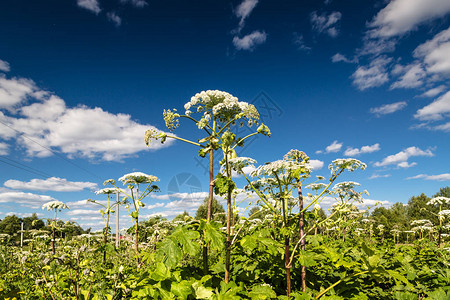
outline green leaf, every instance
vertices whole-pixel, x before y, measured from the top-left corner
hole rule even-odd
[[[162,281],[170,277],[170,272],[162,262],[158,262],[154,271],[150,273],[150,278],[156,281]]]
[[[230,192],[236,188],[236,184],[232,181],[232,179],[227,177],[220,173],[218,173],[214,182],[214,193],[217,195],[223,196],[227,194],[230,190]]]
[[[259,286],[254,286],[250,292],[248,294],[251,299],[263,299],[261,300],[267,299],[276,298],[276,294],[273,290],[269,285],[257,285]]]
[[[173,238],[181,245],[184,252],[192,256],[197,255],[200,249],[200,244],[196,241],[194,241],[200,237],[200,235],[197,231],[191,230],[183,226],[184,227],[179,227],[173,232],[172,237]]]
[[[171,286],[171,292],[175,295],[183,299],[187,299],[189,295],[191,295],[193,292],[192,284],[188,281],[184,280],[180,282],[173,282]]]
[[[209,223],[205,223],[205,234],[204,238],[206,243],[210,243],[210,248],[213,250],[219,250],[223,248],[224,246],[224,235],[220,230],[218,226],[220,226],[220,224],[215,222],[211,222]]]
[[[157,260],[163,261],[165,265],[169,268],[175,267],[180,260],[181,262],[182,256],[182,252],[181,250],[175,242],[169,237],[162,242],[161,242],[159,247],[156,252]]]
[[[195,292],[196,299],[209,299],[213,296],[213,292],[211,288],[207,288],[203,286],[201,282],[195,282],[192,286]]]

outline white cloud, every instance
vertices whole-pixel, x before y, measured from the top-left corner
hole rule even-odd
[[[77,5],[82,8],[86,9],[93,12],[93,13],[98,14],[101,10],[99,6],[98,0],[77,0]]]
[[[303,35],[296,32],[294,32],[293,36],[293,42],[297,47],[298,50],[309,51],[311,50],[311,47],[306,46]]]
[[[202,202],[204,198],[208,197],[208,192],[202,192],[188,193],[182,192],[184,193],[175,193],[159,195],[153,194],[149,197],[156,199],[163,200],[178,199],[183,200],[196,201],[201,200]]]
[[[335,53],[337,54],[333,55],[331,59],[333,63],[339,62],[352,63],[357,63],[359,58],[355,57],[352,59],[351,60],[349,59],[345,56],[339,53]]]
[[[373,166],[378,167],[390,165],[396,165],[403,168],[410,167],[416,164],[414,163],[408,164],[407,161],[410,157],[417,156],[425,156],[430,157],[434,156],[434,155],[430,149],[424,151],[417,147],[413,146],[393,155],[390,155],[385,158],[380,162],[376,162]]]
[[[239,25],[238,29],[236,30],[238,34],[239,33],[245,25],[245,21],[249,16],[258,3],[260,1],[256,0],[243,0],[237,7],[234,12],[236,16],[236,17],[240,18]]]
[[[391,176],[390,174],[373,174],[373,175],[368,178],[370,179],[385,178],[387,178]]]
[[[426,70],[431,73],[435,73],[443,75],[450,75],[450,28],[448,28],[435,35],[432,39],[422,44],[415,49],[413,55],[417,58],[422,59],[426,66]]]
[[[382,85],[388,81],[389,77],[387,71],[387,66],[393,59],[382,56],[375,59],[367,66],[359,66],[356,71],[352,74],[353,82],[360,90],[364,90],[368,88],[377,87]]]
[[[432,88],[425,92],[420,96],[424,97],[434,97],[442,93],[442,92],[446,90],[446,86],[444,85],[440,85],[440,86],[433,88]]]
[[[167,204],[163,203],[154,203],[156,204],[146,205],[145,208],[150,210],[156,208],[164,207]]]
[[[409,163],[406,161],[403,162],[401,162],[397,164],[398,167],[406,169],[414,166],[418,164],[415,162]]]
[[[67,215],[74,216],[83,215],[81,216],[89,215],[87,216],[92,215],[95,217],[99,216],[101,218],[99,211],[100,208],[96,210],[84,209],[71,209],[66,212]],[[96,215],[98,216],[95,216]]]
[[[407,106],[407,103],[404,101],[399,101],[401,102],[397,102],[380,106],[381,107],[375,107],[370,109],[370,112],[377,115],[378,116],[394,113],[395,112],[401,110]]]
[[[315,11],[310,14],[310,19],[313,29],[319,33],[326,33],[331,37],[335,37],[339,34],[339,30],[335,27],[343,15],[339,12],[332,12],[329,14],[324,13],[320,15],[318,15],[316,11]]]
[[[326,153],[332,153],[339,152],[341,149],[343,145],[343,143],[340,143],[336,140],[330,144],[330,145],[326,147],[325,152]]]
[[[11,110],[18,105],[23,102],[29,97],[32,96],[36,89],[35,83],[31,80],[22,78],[15,78],[7,79],[4,75],[0,74],[0,109],[6,109]]]
[[[237,50],[246,50],[253,51],[258,45],[262,44],[266,41],[267,35],[265,32],[255,31],[241,38],[237,37],[236,35],[233,39],[233,43]]]
[[[409,180],[412,179],[421,179],[437,181],[450,181],[450,173],[443,173],[445,174],[431,175],[421,174],[411,177],[405,178]]]
[[[450,122],[449,122],[439,125],[433,127],[432,129],[436,130],[445,131],[450,131]]]
[[[391,89],[400,88],[415,88],[423,85],[426,74],[425,70],[423,69],[421,65],[416,63],[417,64],[412,64],[404,67],[399,65],[396,69],[398,73],[402,75],[400,79],[391,85]]]
[[[378,151],[381,149],[378,143],[375,144],[370,146],[369,145],[365,146],[362,146],[360,149],[356,148],[349,147],[345,150],[344,155],[347,156],[357,156],[361,154],[370,153]]]
[[[0,71],[7,72],[11,71],[10,70],[10,66],[8,62],[0,59]]]
[[[0,143],[0,155],[8,155],[9,153],[9,145],[5,143],[1,142]]]
[[[122,21],[120,17],[114,12],[108,12],[107,15],[108,20],[109,20],[114,23],[116,27],[119,27],[120,26]]]
[[[414,116],[416,119],[423,120],[440,120],[449,115],[450,113],[450,90],[443,95],[438,98],[430,104],[418,110]]]
[[[319,170],[323,167],[324,163],[325,162],[318,160],[316,160],[312,159],[314,160],[309,160],[309,164],[311,165],[313,171],[314,170]]]
[[[0,116],[4,122],[16,130],[25,134],[20,134],[2,125],[0,129],[0,137],[7,139],[15,139],[18,144],[25,149],[28,156],[46,157],[54,154],[47,149],[57,149],[72,157],[78,156],[109,161],[119,161],[124,158],[134,155],[139,152],[151,149],[157,149],[170,145],[174,140],[168,140],[168,144],[151,143],[149,149],[142,140],[146,130],[154,127],[147,124],[141,124],[132,120],[130,115],[122,114],[112,114],[99,108],[90,108],[86,106],[80,106],[73,108],[68,108],[62,99],[45,91],[38,89],[32,81],[27,79],[8,79],[0,75],[0,107],[8,110],[12,116],[8,116],[0,111]],[[34,103],[18,108],[19,104],[34,99]]]
[[[408,32],[417,29],[418,25],[430,20],[442,17],[450,12],[450,1],[446,0],[429,0],[425,1],[421,0],[391,0],[389,4],[378,13],[369,25],[369,27],[373,29],[369,32],[371,36],[377,38],[388,38],[403,35]]]
[[[142,8],[148,5],[148,3],[144,0],[120,0],[120,2],[124,4],[129,3],[135,7],[140,8]]]
[[[55,177],[51,177],[45,180],[39,179],[33,179],[28,182],[21,181],[17,180],[7,180],[4,184],[4,186],[14,189],[20,189],[42,191],[56,191],[69,192],[80,191],[84,189],[91,189],[89,190],[98,189],[97,184],[89,182],[72,182],[62,178]]]
[[[45,202],[56,200],[56,199],[46,195],[40,195],[31,193],[17,192],[12,192],[6,191],[8,192],[4,192],[0,193],[0,203],[6,203],[23,204],[37,208],[40,208],[42,204],[47,203]]]
[[[31,217],[34,213],[27,213],[13,212],[9,212],[4,215],[9,216],[15,215],[20,218]],[[39,218],[41,218],[45,215],[44,214],[40,213],[35,213]]]

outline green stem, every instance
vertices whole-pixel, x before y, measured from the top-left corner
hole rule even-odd
[[[324,295],[327,292],[336,286],[343,281],[347,279],[361,275],[370,272],[368,271],[364,271],[348,276],[336,282],[332,285],[320,293],[316,296],[316,299],[318,299]]]

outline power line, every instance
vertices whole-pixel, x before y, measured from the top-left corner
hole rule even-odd
[[[0,162],[4,163],[17,168],[34,174],[42,177],[46,178],[48,177],[41,174],[42,173],[35,172],[31,170],[26,169],[15,165],[11,163],[4,161],[0,159]]]
[[[26,171],[40,176],[45,178],[52,177],[52,176],[44,172],[39,170],[25,165],[21,163],[9,158],[4,156],[0,156],[0,162],[1,162]],[[5,158],[7,160],[11,162],[4,161]]]
[[[50,148],[43,145],[33,139],[23,132],[18,130],[14,128],[10,125],[0,120],[0,123],[14,131],[21,135],[25,138],[45,149],[51,152],[55,155],[61,159],[62,159],[79,169],[101,180],[102,180],[102,178],[96,174],[76,164],[59,153]]]

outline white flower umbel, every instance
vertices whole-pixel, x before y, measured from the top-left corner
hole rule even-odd
[[[439,212],[438,215],[441,216],[450,216],[450,210],[443,210]]]
[[[122,181],[124,185],[125,184],[135,184],[148,183],[150,184],[154,182],[159,181],[159,178],[155,176],[146,174],[141,172],[134,172],[132,173],[126,174],[119,178],[119,181]]]
[[[345,169],[349,171],[354,171],[358,169],[364,170],[367,166],[366,164],[356,159],[352,158],[348,158],[346,159],[337,159],[332,162],[329,166],[329,168],[332,172],[332,173],[340,169]]]
[[[250,167],[254,168],[254,164],[256,163],[256,160],[253,159],[248,157],[235,157],[237,158],[232,158],[228,160],[229,165],[231,168],[231,169],[235,171],[239,174],[243,174],[243,169],[246,167]]]
[[[450,198],[444,197],[436,197],[427,202],[427,205],[437,205],[450,204]]]
[[[96,195],[105,194],[107,195],[119,193],[122,192],[119,189],[115,188],[104,188],[95,192]]]
[[[60,211],[63,209],[69,209],[69,207],[64,203],[60,201],[56,200],[52,201],[50,201],[46,203],[42,206],[42,209],[46,209],[49,211],[59,210]]]

